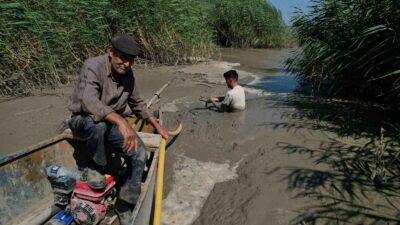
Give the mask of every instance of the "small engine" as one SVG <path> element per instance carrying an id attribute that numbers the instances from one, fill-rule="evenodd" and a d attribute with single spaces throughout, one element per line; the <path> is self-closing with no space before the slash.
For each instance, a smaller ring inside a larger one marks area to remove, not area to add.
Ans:
<path id="1" fill-rule="evenodd" d="M 78 181 L 75 186 L 74 192 L 73 192 L 70 205 L 71 212 L 74 219 L 78 224 L 85 225 L 94 225 L 98 224 L 101 220 L 105 219 L 107 212 L 111 212 L 115 205 L 116 201 L 116 190 L 115 185 L 116 183 L 113 177 L 109 175 L 106 175 L 106 187 L 100 190 L 96 190 L 89 187 L 89 185 L 82 181 Z"/>

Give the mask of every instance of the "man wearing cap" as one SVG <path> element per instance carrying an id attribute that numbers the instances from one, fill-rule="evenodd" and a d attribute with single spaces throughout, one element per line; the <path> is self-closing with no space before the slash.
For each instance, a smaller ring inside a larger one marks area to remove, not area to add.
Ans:
<path id="1" fill-rule="evenodd" d="M 138 114 L 143 118 L 150 122 L 164 138 L 168 138 L 168 132 L 162 127 L 158 123 L 149 112 L 146 104 L 139 95 L 137 84 L 131 68 L 135 58 L 139 53 L 139 48 L 134 39 L 125 34 L 118 34 L 112 38 L 111 42 L 112 46 L 108 49 L 107 54 L 87 59 L 81 69 L 79 78 L 76 84 L 71 97 L 71 102 L 68 108 L 72 113 L 69 125 L 73 133 L 83 139 L 85 143 L 88 155 L 96 165 L 103 167 L 107 165 L 106 156 L 106 144 L 110 145 L 114 152 L 121 153 L 127 160 L 128 167 L 132 168 L 130 174 L 128 174 L 125 184 L 121 187 L 120 198 L 131 205 L 135 204 L 140 193 L 141 178 L 147 157 L 143 143 L 122 115 L 128 105 L 134 114 Z"/>

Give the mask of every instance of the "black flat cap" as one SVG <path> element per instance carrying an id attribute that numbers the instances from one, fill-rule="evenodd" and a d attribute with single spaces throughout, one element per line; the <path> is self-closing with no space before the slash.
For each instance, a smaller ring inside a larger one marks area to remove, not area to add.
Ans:
<path id="1" fill-rule="evenodd" d="M 138 45 L 134 39 L 128 35 L 123 33 L 121 33 L 116 35 L 111 39 L 112 47 L 120 52 L 124 53 L 125 54 L 135 56 L 139 55 L 140 51 L 140 49 Z"/>

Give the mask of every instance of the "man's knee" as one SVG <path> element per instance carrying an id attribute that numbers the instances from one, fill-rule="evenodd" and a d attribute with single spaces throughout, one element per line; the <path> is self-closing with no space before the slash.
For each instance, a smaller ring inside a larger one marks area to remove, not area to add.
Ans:
<path id="1" fill-rule="evenodd" d="M 104 135 L 107 130 L 107 126 L 105 122 L 97 122 L 99 123 L 95 123 L 94 127 L 92 128 L 92 132 L 96 135 L 100 135 L 104 136 Z"/>
<path id="2" fill-rule="evenodd" d="M 85 141 L 98 141 L 104 139 L 105 134 L 107 130 L 107 126 L 105 122 L 97 122 L 99 123 L 88 124 L 85 128 L 84 132 L 84 136 L 83 138 L 87 140 Z"/>
<path id="3" fill-rule="evenodd" d="M 70 128 L 75 135 L 82 136 L 83 138 L 87 137 L 91 137 L 89 138 L 104 136 L 104 135 L 107 130 L 107 124 L 104 122 L 94 122 L 92 118 L 89 116 L 84 116 L 78 115 L 71 118 L 68 123 Z"/>

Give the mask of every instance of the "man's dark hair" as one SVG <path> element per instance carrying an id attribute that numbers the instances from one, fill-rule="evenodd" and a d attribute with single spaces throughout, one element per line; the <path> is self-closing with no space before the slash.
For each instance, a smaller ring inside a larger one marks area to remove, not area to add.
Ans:
<path id="1" fill-rule="evenodd" d="M 230 70 L 226 72 L 223 74 L 223 75 L 225 79 L 232 79 L 236 81 L 238 80 L 238 73 L 234 70 Z"/>

